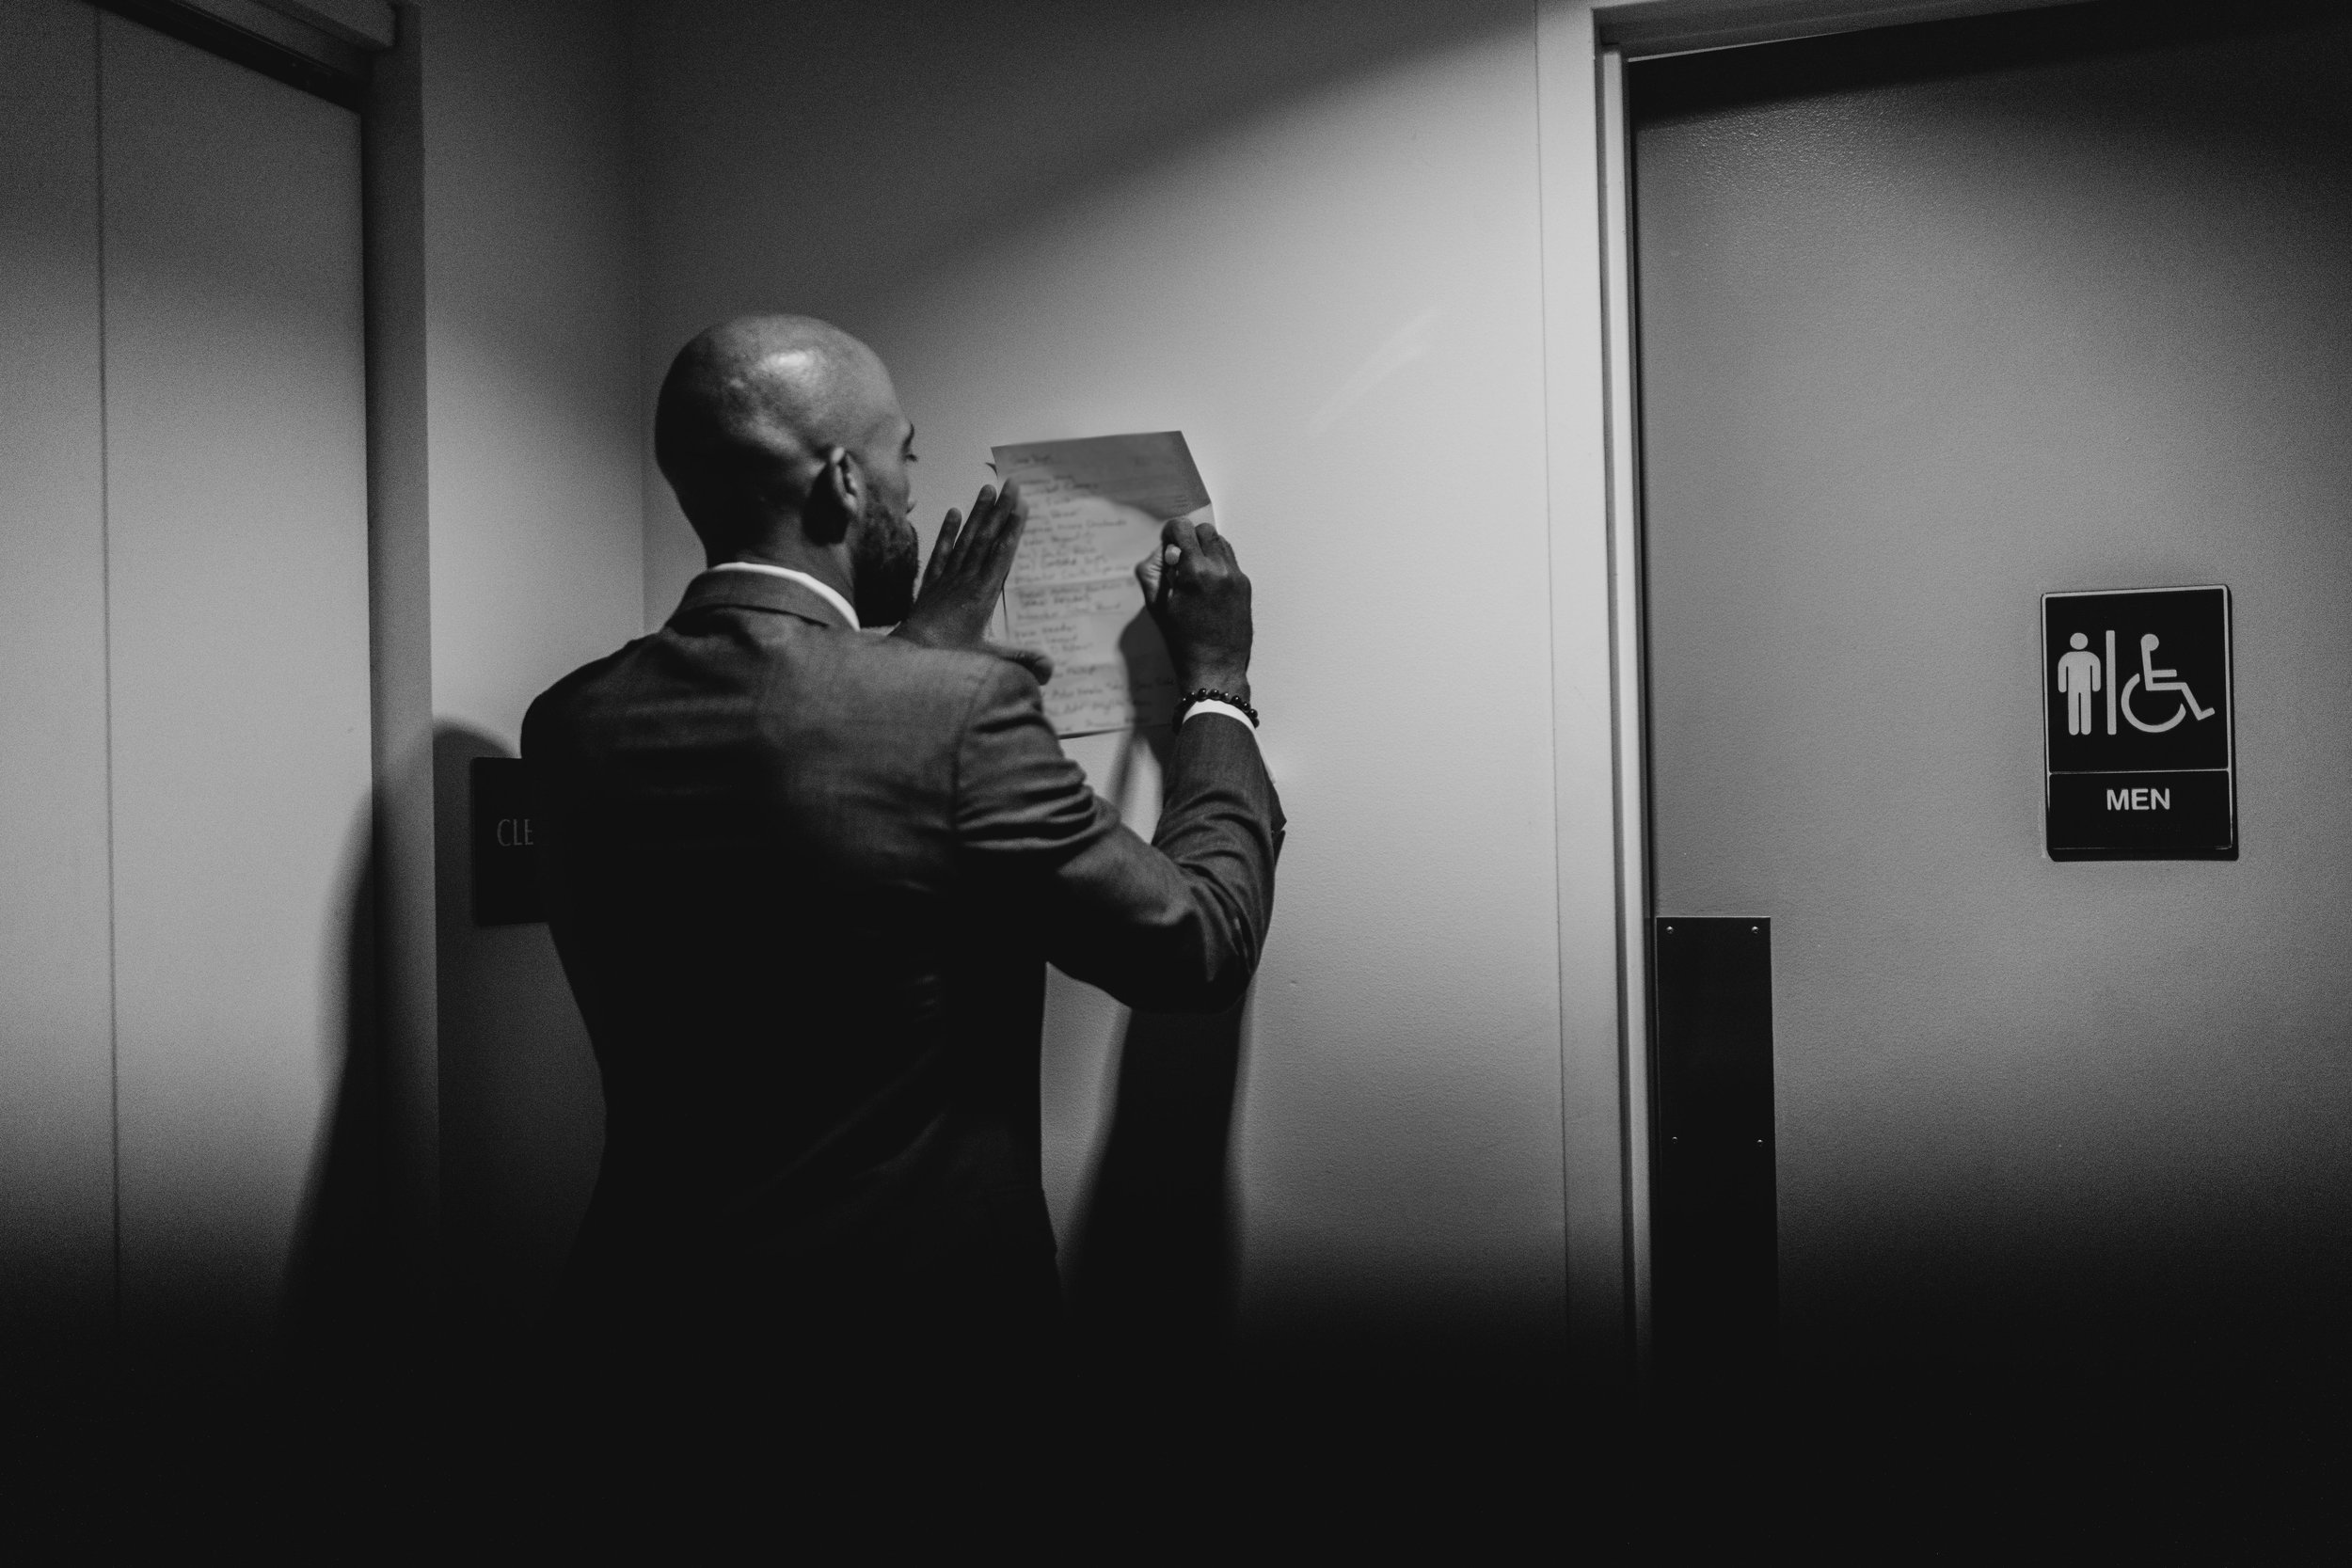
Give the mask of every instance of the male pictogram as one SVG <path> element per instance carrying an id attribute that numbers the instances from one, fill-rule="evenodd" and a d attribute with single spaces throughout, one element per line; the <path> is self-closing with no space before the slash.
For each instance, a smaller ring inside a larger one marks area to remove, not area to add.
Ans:
<path id="1" fill-rule="evenodd" d="M 2069 639 L 2072 651 L 2058 658 L 2057 674 L 2058 689 L 2068 698 L 2068 735 L 2087 735 L 2092 733 L 2092 694 L 2101 689 L 2103 681 L 2102 661 L 2098 656 L 2087 651 L 2088 639 L 2084 633 L 2076 632 Z"/>

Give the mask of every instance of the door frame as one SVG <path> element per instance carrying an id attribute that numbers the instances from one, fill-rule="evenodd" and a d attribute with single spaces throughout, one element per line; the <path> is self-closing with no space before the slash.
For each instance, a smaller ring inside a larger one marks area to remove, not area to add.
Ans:
<path id="1" fill-rule="evenodd" d="M 1562 1062 L 1566 1337 L 1571 1375 L 1580 1385 L 1634 1394 L 1647 1388 L 1651 1342 L 1650 845 L 1637 365 L 1638 316 L 1633 288 L 1631 163 L 1624 73 L 1629 60 L 2082 3 L 2070 0 L 1536 0 L 1536 89 L 1554 706 L 1553 753 Z"/>

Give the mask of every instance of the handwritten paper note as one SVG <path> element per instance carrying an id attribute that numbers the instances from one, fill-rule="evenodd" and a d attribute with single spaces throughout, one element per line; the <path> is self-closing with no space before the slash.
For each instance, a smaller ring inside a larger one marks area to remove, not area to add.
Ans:
<path id="1" fill-rule="evenodd" d="M 1214 520 L 1209 499 L 1181 432 L 1168 432 L 997 447 L 993 453 L 1000 481 L 1020 484 L 1029 519 L 1005 590 L 1005 640 L 1050 653 L 1057 669 L 1042 692 L 1046 714 L 1059 735 L 1075 736 L 1168 722 L 1177 689 L 1164 644 L 1147 613 L 1133 567 L 1158 546 L 1166 519 Z"/>

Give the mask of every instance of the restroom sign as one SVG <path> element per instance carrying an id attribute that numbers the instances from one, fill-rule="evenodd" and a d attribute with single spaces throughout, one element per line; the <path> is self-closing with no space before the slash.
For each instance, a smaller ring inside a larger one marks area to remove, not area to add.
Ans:
<path id="1" fill-rule="evenodd" d="M 2042 595 L 2042 705 L 2044 716 L 2046 846 L 2052 859 L 2149 858 L 2236 858 L 2231 604 L 2226 586 L 2135 591 L 2058 593 Z"/>

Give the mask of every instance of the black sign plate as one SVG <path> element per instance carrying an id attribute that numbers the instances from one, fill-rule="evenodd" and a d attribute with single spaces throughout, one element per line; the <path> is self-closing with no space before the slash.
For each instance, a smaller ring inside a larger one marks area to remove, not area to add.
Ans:
<path id="1" fill-rule="evenodd" d="M 2236 858 L 2231 604 L 2226 586 L 2153 590 L 2048 594 L 2042 599 L 2046 845 L 2052 859 Z"/>
<path id="2" fill-rule="evenodd" d="M 472 903 L 475 924 L 485 926 L 544 921 L 538 884 L 534 838 L 524 764 L 516 758 L 477 756 L 470 763 Z"/>

